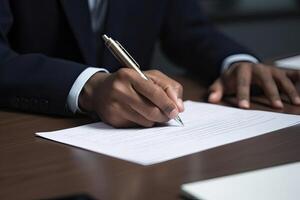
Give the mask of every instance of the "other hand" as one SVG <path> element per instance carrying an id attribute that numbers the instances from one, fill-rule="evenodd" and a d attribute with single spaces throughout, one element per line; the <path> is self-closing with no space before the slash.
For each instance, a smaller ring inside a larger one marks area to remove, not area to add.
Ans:
<path id="1" fill-rule="evenodd" d="M 134 127 L 136 126 L 151 127 L 156 123 L 162 123 L 174 118 L 181 112 L 184 110 L 182 99 L 183 90 L 181 85 L 157 70 L 153 70 L 145 72 L 146 76 L 151 80 L 145 80 L 134 70 L 127 68 L 123 68 L 112 74 L 101 73 L 97 73 L 88 81 L 80 95 L 79 100 L 80 107 L 87 111 L 93 111 L 97 113 L 101 120 L 115 127 Z"/>
<path id="2" fill-rule="evenodd" d="M 250 88 L 251 84 L 259 86 L 263 90 L 265 95 L 268 99 L 271 105 L 275 108 L 282 108 L 284 107 L 281 99 L 280 92 L 286 94 L 289 98 L 292 104 L 296 105 L 300 105 L 300 98 L 297 90 L 295 86 L 295 82 L 300 80 L 300 72 L 295 70 L 286 70 L 262 64 L 254 64 L 247 62 L 239 62 L 232 65 L 227 71 L 223 73 L 221 77 L 216 80 L 211 86 L 209 90 L 210 95 L 208 101 L 212 103 L 216 103 L 220 102 L 224 94 L 235 94 L 238 101 L 238 106 L 246 109 L 250 107 Z"/>

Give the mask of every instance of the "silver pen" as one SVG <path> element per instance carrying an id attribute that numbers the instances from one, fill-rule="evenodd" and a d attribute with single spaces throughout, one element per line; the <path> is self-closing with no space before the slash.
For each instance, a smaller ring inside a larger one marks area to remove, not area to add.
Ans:
<path id="1" fill-rule="evenodd" d="M 111 38 L 104 34 L 102 37 L 105 42 L 105 44 L 110 51 L 119 62 L 123 65 L 134 69 L 140 76 L 146 80 L 149 80 L 145 74 L 140 70 L 140 66 L 119 42 Z M 183 126 L 185 125 L 183 123 L 179 116 L 176 116 L 174 119 L 175 121 Z"/>

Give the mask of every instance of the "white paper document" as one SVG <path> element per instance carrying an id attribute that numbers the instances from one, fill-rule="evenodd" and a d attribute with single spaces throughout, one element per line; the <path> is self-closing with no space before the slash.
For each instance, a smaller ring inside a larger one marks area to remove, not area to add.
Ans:
<path id="1" fill-rule="evenodd" d="M 299 185 L 300 187 L 300 162 L 263 169 L 233 175 L 206 180 L 188 184 L 184 184 L 181 188 L 183 194 L 191 199 L 208 200 L 222 200 L 226 199 L 235 200 L 294 200 L 299 199 L 300 195 Z"/>
<path id="2" fill-rule="evenodd" d="M 144 165 L 149 165 L 173 159 L 219 146 L 253 137 L 284 128 L 295 125 L 300 123 L 300 116 L 258 111 L 251 111 L 203 103 L 198 103 L 189 101 L 185 103 L 185 111 L 180 116 L 186 126 L 181 126 L 171 120 L 167 125 L 153 128 L 123 129 L 116 129 L 101 122 L 68 129 L 51 132 L 39 133 L 35 133 L 39 136 L 55 141 L 71 145 L 99 153 Z"/>
<path id="3" fill-rule="evenodd" d="M 291 57 L 276 61 L 275 64 L 277 66 L 281 68 L 291 69 L 300 70 L 300 55 L 292 57 Z"/>

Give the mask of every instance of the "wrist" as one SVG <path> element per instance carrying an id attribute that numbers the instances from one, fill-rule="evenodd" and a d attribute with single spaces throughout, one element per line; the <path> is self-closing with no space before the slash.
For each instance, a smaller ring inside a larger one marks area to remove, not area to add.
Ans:
<path id="1" fill-rule="evenodd" d="M 244 54 L 234 54 L 236 55 L 232 55 L 226 58 L 225 59 L 222 64 L 221 72 L 223 73 L 229 69 L 234 63 L 243 62 L 248 62 L 256 64 L 259 63 L 259 60 L 253 56 L 252 55 Z"/>
<path id="2" fill-rule="evenodd" d="M 95 73 L 86 83 L 81 91 L 79 96 L 78 103 L 80 109 L 85 112 L 90 112 L 94 110 L 94 105 L 95 93 L 96 91 L 99 92 L 97 89 L 104 81 L 109 75 L 109 74 L 101 72 L 97 72 L 99 73 Z"/>

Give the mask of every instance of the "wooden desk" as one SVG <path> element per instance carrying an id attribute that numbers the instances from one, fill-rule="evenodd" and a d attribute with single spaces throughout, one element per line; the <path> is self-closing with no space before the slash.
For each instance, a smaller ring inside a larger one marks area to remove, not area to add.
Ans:
<path id="1" fill-rule="evenodd" d="M 91 121 L 85 118 L 68 119 L 64 118 L 58 118 L 14 112 L 0 111 L 0 199 L 31 199 L 50 198 L 72 194 L 85 193 L 97 199 L 143 200 L 148 199 L 179 199 L 180 184 L 262 168 L 300 160 L 300 126 L 293 127 L 270 134 L 227 145 L 167 162 L 148 167 L 141 166 L 95 153 L 42 139 L 34 136 L 34 132 L 48 131 L 77 126 Z M 186 89 L 185 99 L 202 100 L 206 93 L 204 88 L 199 87 L 196 83 L 184 79 L 180 79 Z M 300 113 L 300 107 L 287 106 L 285 112 Z M 270 109 L 260 104 L 252 104 L 253 108 L 264 109 Z"/>

